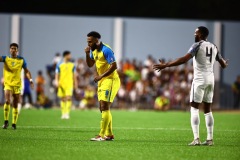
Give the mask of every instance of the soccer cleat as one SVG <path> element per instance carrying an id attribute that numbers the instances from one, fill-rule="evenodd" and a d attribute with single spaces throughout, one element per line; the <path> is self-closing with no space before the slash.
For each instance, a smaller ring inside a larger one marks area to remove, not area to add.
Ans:
<path id="1" fill-rule="evenodd" d="M 105 141 L 106 139 L 101 137 L 100 135 L 96 136 L 95 138 L 91 138 L 90 141 Z"/>
<path id="2" fill-rule="evenodd" d="M 5 121 L 3 126 L 2 127 L 3 129 L 7 129 L 9 125 L 8 121 Z"/>
<path id="3" fill-rule="evenodd" d="M 106 136 L 104 137 L 106 141 L 113 141 L 114 139 L 114 135 L 110 136 Z"/>
<path id="4" fill-rule="evenodd" d="M 196 139 L 192 141 L 192 142 L 187 145 L 189 146 L 199 146 L 201 143 L 199 139 L 199 138 Z"/>
<path id="5" fill-rule="evenodd" d="M 200 144 L 202 145 L 209 146 L 213 146 L 214 145 L 213 140 L 207 140 L 204 142 Z"/>
<path id="6" fill-rule="evenodd" d="M 16 124 L 12 124 L 12 129 L 14 130 L 18 129 L 16 127 Z"/>

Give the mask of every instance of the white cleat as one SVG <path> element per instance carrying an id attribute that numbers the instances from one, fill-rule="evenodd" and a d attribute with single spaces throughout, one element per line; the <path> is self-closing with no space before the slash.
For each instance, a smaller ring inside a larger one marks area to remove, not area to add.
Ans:
<path id="1" fill-rule="evenodd" d="M 96 136 L 95 138 L 91 138 L 90 141 L 105 141 L 106 139 L 101 137 L 100 135 Z"/>
<path id="2" fill-rule="evenodd" d="M 192 141 L 192 142 L 187 145 L 189 146 L 199 146 L 201 143 L 199 139 L 199 138 L 196 139 Z"/>

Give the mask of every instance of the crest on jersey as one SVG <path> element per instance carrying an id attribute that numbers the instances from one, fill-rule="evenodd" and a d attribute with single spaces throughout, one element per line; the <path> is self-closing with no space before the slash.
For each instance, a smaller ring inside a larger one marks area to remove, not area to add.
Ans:
<path id="1" fill-rule="evenodd" d="M 10 63 L 12 64 L 12 68 L 15 64 L 15 62 Z"/>

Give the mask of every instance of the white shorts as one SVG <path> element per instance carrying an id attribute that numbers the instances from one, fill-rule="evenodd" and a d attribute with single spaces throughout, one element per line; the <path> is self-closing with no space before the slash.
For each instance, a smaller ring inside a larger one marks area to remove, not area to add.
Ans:
<path id="1" fill-rule="evenodd" d="M 203 103 L 201 102 L 212 103 L 214 91 L 214 83 L 210 84 L 202 84 L 194 82 L 192 82 L 191 90 L 190 95 L 190 102 Z"/>

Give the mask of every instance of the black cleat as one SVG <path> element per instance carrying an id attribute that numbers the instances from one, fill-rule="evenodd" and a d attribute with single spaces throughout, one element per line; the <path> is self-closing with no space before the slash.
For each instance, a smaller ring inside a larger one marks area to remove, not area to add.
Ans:
<path id="1" fill-rule="evenodd" d="M 7 129 L 9 125 L 8 121 L 5 121 L 3 126 L 2 127 L 3 129 Z"/>
<path id="2" fill-rule="evenodd" d="M 16 124 L 12 124 L 12 129 L 14 130 L 18 129 L 16 127 Z"/>

